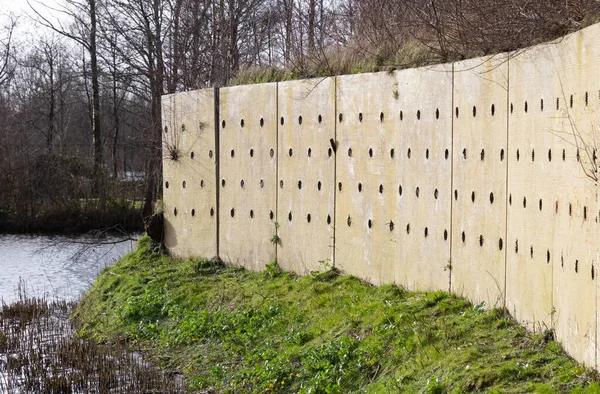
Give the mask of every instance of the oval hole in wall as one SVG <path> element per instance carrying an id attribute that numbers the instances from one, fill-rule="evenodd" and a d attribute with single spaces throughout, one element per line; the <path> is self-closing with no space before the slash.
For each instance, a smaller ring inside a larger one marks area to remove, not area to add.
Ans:
<path id="1" fill-rule="evenodd" d="M 194 217 L 195 215 L 195 209 L 192 209 L 191 212 L 191 216 Z"/>
<path id="2" fill-rule="evenodd" d="M 213 217 L 215 212 L 214 208 L 212 207 L 211 206 L 210 212 L 210 216 Z"/>
<path id="3" fill-rule="evenodd" d="M 260 123 L 260 127 L 264 127 L 264 118 L 260 118 L 259 125 Z"/>

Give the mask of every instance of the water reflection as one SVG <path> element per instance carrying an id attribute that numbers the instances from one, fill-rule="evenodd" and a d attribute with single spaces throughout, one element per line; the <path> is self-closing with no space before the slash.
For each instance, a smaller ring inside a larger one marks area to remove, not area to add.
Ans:
<path id="1" fill-rule="evenodd" d="M 18 299 L 16 290 L 20 280 L 25 284 L 28 295 L 42 296 L 70 300 L 76 299 L 91 285 L 99 273 L 104 267 L 112 265 L 116 260 L 134 248 L 135 241 L 124 239 L 127 237 L 111 236 L 102 239 L 98 239 L 91 236 L 80 236 L 76 237 L 58 236 L 0 235 L 0 299 L 7 303 L 13 302 Z"/>

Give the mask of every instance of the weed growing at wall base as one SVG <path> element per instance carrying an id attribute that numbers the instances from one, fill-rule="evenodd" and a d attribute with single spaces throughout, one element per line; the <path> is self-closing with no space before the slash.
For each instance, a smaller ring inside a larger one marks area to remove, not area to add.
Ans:
<path id="1" fill-rule="evenodd" d="M 159 253 L 148 238 L 143 238 L 137 250 L 105 270 L 83 299 L 75 315 L 80 335 L 108 341 L 124 338 L 146 347 L 159 363 L 181 370 L 189 377 L 192 388 L 200 392 L 253 393 L 336 393 L 359 392 L 453 393 L 470 392 L 509 393 L 600 392 L 595 373 L 572 361 L 549 335 L 528 333 L 500 310 L 486 311 L 446 292 L 410 293 L 389 284 L 376 288 L 351 277 L 329 272 L 302 277 L 281 271 L 273 261 L 264 272 L 254 273 L 237 268 L 226 267 L 217 261 L 172 259 Z"/>

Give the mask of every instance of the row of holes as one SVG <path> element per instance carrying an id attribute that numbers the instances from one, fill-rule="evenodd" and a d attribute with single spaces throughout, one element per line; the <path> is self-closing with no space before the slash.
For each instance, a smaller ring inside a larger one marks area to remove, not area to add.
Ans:
<path id="1" fill-rule="evenodd" d="M 546 252 L 546 262 L 548 265 L 551 261 L 551 254 L 549 249 L 547 249 Z M 532 244 L 529 249 L 529 255 L 532 260 L 534 257 L 534 248 Z M 519 252 L 519 246 L 518 239 L 515 240 L 515 245 L 514 249 L 516 254 L 520 253 Z M 576 258 L 574 268 L 575 273 L 579 273 L 579 262 Z M 595 272 L 593 264 L 591 267 L 591 276 L 592 280 L 595 279 Z M 561 267 L 564 267 L 564 257 L 561 252 Z"/>
<path id="2" fill-rule="evenodd" d="M 485 149 L 482 148 L 479 155 L 481 161 L 485 160 Z M 597 154 L 596 149 L 593 149 L 592 154 L 593 163 L 597 161 Z M 548 161 L 552 162 L 552 149 L 548 149 L 547 156 Z M 516 149 L 516 160 L 520 162 L 521 156 L 520 149 Z M 580 149 L 576 148 L 576 158 L 579 163 L 581 156 Z M 463 148 L 462 153 L 463 159 L 467 160 L 467 148 Z M 390 156 L 393 160 L 395 156 L 395 148 L 390 148 Z M 566 149 L 562 149 L 562 160 L 566 162 Z M 535 161 L 535 149 L 532 149 L 531 154 L 531 162 Z M 429 147 L 425 151 L 425 158 L 429 160 L 430 152 Z M 373 149 L 369 147 L 368 152 L 369 157 L 373 157 L 374 153 Z M 500 160 L 503 161 L 504 157 L 504 149 L 500 149 Z M 347 153 L 349 157 L 353 156 L 353 149 L 349 147 Z M 408 147 L 407 156 L 410 159 L 412 155 L 412 150 Z M 312 157 L 312 149 L 308 148 L 307 153 L 308 157 Z M 250 157 L 254 157 L 254 150 L 252 147 L 249 151 Z M 271 148 L 269 152 L 270 157 L 274 157 L 274 149 Z M 448 159 L 449 155 L 448 149 L 446 149 L 444 155 L 445 159 Z M 293 154 L 293 150 L 289 147 L 288 154 L 291 158 Z M 332 153 L 332 149 L 328 147 L 328 157 L 331 157 Z M 213 158 L 213 151 L 209 149 L 209 158 Z M 235 152 L 232 148 L 230 154 L 232 158 L 235 156 Z M 193 151 L 190 154 L 191 159 L 194 159 L 195 155 Z"/>
<path id="3" fill-rule="evenodd" d="M 209 213 L 211 217 L 213 217 L 215 213 L 215 209 L 212 207 L 211 206 Z M 178 215 L 178 209 L 175 207 L 173 210 L 174 217 Z M 191 209 L 191 211 L 190 212 L 192 217 L 195 217 L 196 213 L 195 209 Z"/>
<path id="4" fill-rule="evenodd" d="M 573 109 L 574 103 L 574 96 L 570 94 L 569 107 Z M 586 91 L 584 97 L 585 106 L 588 106 L 589 102 L 589 95 Z M 490 111 L 491 115 L 494 116 L 496 111 L 495 104 L 491 104 Z M 385 118 L 385 113 L 380 112 L 378 121 L 383 122 Z M 528 113 L 529 107 L 527 99 L 524 103 L 524 112 Z M 556 110 L 560 110 L 560 98 L 556 97 Z M 540 100 L 540 111 L 544 111 L 544 101 L 542 97 Z M 362 112 L 358 112 L 358 118 L 359 122 L 362 122 L 364 118 Z M 476 117 L 477 113 L 477 109 L 474 105 L 472 108 L 472 116 Z M 265 122 L 262 116 L 259 121 L 260 127 L 264 127 Z M 439 119 L 440 115 L 439 109 L 436 109 L 434 118 Z M 323 116 L 319 114 L 317 118 L 318 123 L 321 124 L 323 120 Z M 300 126 L 303 122 L 303 118 L 300 114 L 298 117 L 298 123 Z M 421 118 L 421 111 L 417 110 L 416 117 L 419 121 Z M 245 119 L 240 119 L 240 127 L 245 127 Z M 343 120 L 343 114 L 339 113 L 338 120 L 341 124 Z M 399 116 L 400 120 L 404 120 L 404 115 L 403 111 L 400 111 Z M 455 107 L 455 115 L 458 119 L 459 113 L 459 108 Z M 281 116 L 280 121 L 281 126 L 285 124 L 285 118 Z M 514 113 L 514 104 L 510 103 L 510 112 Z M 226 126 L 226 121 L 223 119 L 221 123 L 223 130 Z M 183 133 L 187 129 L 184 123 L 181 127 Z M 163 132 L 168 133 L 168 127 L 166 125 Z"/>
<path id="5" fill-rule="evenodd" d="M 490 191 L 489 198 L 490 204 L 494 204 L 495 198 L 494 193 Z M 539 211 L 542 211 L 543 207 L 543 199 L 539 199 L 538 204 Z M 584 220 L 587 220 L 587 207 L 583 206 L 583 216 Z M 378 188 L 379 193 L 383 195 L 384 188 L 383 184 L 380 184 Z M 475 203 L 476 197 L 475 191 L 472 191 L 471 198 L 472 203 Z M 363 190 L 363 184 L 359 182 L 357 188 L 360 194 Z M 438 200 L 439 193 L 438 189 L 434 189 L 434 198 Z M 555 213 L 558 214 L 559 208 L 559 202 L 555 201 Z M 317 188 L 320 192 L 322 188 L 322 181 L 317 181 Z M 301 179 L 297 183 L 298 190 L 301 190 L 303 186 Z M 415 193 L 416 197 L 419 197 L 420 193 L 420 188 L 416 186 Z M 572 205 L 570 202 L 568 207 L 569 216 L 572 216 Z M 525 209 L 527 205 L 527 199 L 524 195 L 522 203 Z M 245 187 L 245 180 L 240 180 L 240 186 L 243 190 Z M 264 189 L 265 181 L 261 179 L 259 182 L 260 187 Z M 455 188 L 454 195 L 456 200 L 458 200 L 458 190 Z M 338 190 L 342 192 L 342 182 L 338 182 Z M 400 184 L 398 190 L 400 196 L 403 192 L 403 188 Z M 184 188 L 188 187 L 186 181 L 182 181 L 182 187 Z M 512 206 L 512 193 L 509 196 L 509 205 Z M 284 181 L 280 179 L 280 188 L 284 188 Z M 204 180 L 200 180 L 200 187 L 204 188 Z M 225 187 L 226 183 L 225 179 L 222 179 L 222 187 Z M 165 181 L 165 187 L 169 189 L 169 182 Z"/>
<path id="6" fill-rule="evenodd" d="M 583 206 L 583 217 L 586 221 L 588 217 L 588 213 L 587 206 Z M 573 216 L 573 212 L 572 203 L 569 203 L 568 208 L 568 212 L 569 216 Z M 543 208 L 543 199 L 539 199 L 538 203 L 538 207 L 541 212 Z M 555 200 L 555 208 L 554 210 L 557 215 L 559 212 L 559 202 Z M 523 208 L 527 208 L 527 200 L 526 196 L 524 196 L 522 202 Z M 509 205 L 512 206 L 512 194 L 509 194 Z"/>
<path id="7" fill-rule="evenodd" d="M 332 148 L 328 148 L 327 153 L 328 157 L 331 157 L 333 152 Z M 308 157 L 312 157 L 312 152 L 313 154 L 312 148 L 308 148 L 308 149 L 307 153 Z M 254 150 L 252 147 L 249 151 L 249 153 L 250 157 L 254 157 Z M 269 154 L 271 158 L 274 157 L 275 151 L 274 153 L 274 149 L 270 149 Z M 235 151 L 233 148 L 230 152 L 231 159 L 235 157 Z M 290 149 L 289 147 L 288 154 L 291 157 L 293 155 L 293 151 L 291 147 Z"/>
<path id="8" fill-rule="evenodd" d="M 396 224 L 391 220 L 384 225 L 389 229 L 390 232 L 394 231 Z M 346 222 L 348 227 L 352 227 L 353 221 L 351 215 L 348 215 Z M 372 219 L 367 219 L 367 228 L 371 229 L 374 224 Z M 424 237 L 427 238 L 430 233 L 428 227 L 425 227 L 423 231 Z M 406 233 L 409 234 L 411 233 L 411 228 L 410 223 L 407 223 L 406 228 Z M 443 233 L 443 239 L 446 241 L 448 238 L 448 231 L 445 229 Z M 291 221 L 291 211 L 288 217 L 288 220 Z"/>
<path id="9" fill-rule="evenodd" d="M 592 159 L 594 163 L 597 161 L 597 154 L 596 149 L 593 149 L 592 154 Z M 548 161 L 551 162 L 552 160 L 552 150 L 548 148 L 547 157 Z M 579 148 L 577 148 L 576 151 L 576 159 L 579 163 L 581 159 L 581 156 Z M 516 161 L 520 161 L 521 155 L 520 151 L 518 148 L 516 151 Z M 566 149 L 562 149 L 562 160 L 566 162 Z M 534 162 L 535 160 L 535 149 L 532 149 L 531 154 L 531 161 Z"/>
<path id="10" fill-rule="evenodd" d="M 493 192 L 490 192 L 489 197 L 490 204 L 493 204 L 495 199 Z M 587 207 L 583 206 L 583 216 L 584 220 L 587 220 Z M 539 199 L 538 207 L 541 212 L 543 208 L 543 199 Z M 476 193 L 472 190 L 471 196 L 471 200 L 474 204 L 476 197 Z M 363 184 L 359 182 L 357 188 L 360 194 L 363 190 Z M 298 190 L 302 189 L 303 185 L 302 181 L 300 179 L 297 183 Z M 317 181 L 317 188 L 320 192 L 322 188 L 322 181 Z M 559 204 L 557 200 L 555 203 L 555 213 L 558 214 L 559 208 Z M 381 195 L 384 190 L 384 186 L 380 183 L 378 190 Z M 569 216 L 572 216 L 572 205 L 570 202 L 568 207 Z M 434 198 L 438 199 L 439 194 L 438 189 L 434 189 Z M 245 187 L 245 180 L 240 180 L 240 186 L 243 190 Z M 523 198 L 523 208 L 526 208 L 527 202 L 526 195 Z M 260 179 L 259 183 L 260 187 L 264 189 L 264 180 Z M 415 190 L 416 197 L 419 197 L 420 193 L 419 186 Z M 188 187 L 186 181 L 182 181 L 182 187 L 184 188 Z M 284 181 L 280 179 L 280 188 L 284 188 Z M 339 191 L 342 191 L 342 183 L 339 181 L 338 186 Z M 509 196 L 509 205 L 512 205 L 512 193 Z M 458 200 L 458 192 L 455 188 L 455 200 Z M 400 184 L 399 189 L 399 195 L 402 195 L 402 187 Z M 201 180 L 200 187 L 204 188 L 204 180 Z M 169 189 L 169 182 L 165 181 L 165 187 Z M 225 187 L 226 182 L 224 178 L 222 181 L 222 186 Z"/>
<path id="11" fill-rule="evenodd" d="M 390 231 L 394 231 L 395 225 L 391 219 L 386 225 Z M 483 246 L 485 241 L 483 235 L 478 236 L 478 242 L 481 248 Z M 546 252 L 546 263 L 550 264 L 551 256 L 549 249 Z M 534 256 L 534 248 L 532 244 L 529 249 L 529 255 L 532 260 Z M 461 234 L 461 239 L 463 244 L 466 244 L 466 234 L 464 230 Z M 373 226 L 373 219 L 367 219 L 367 226 L 370 230 Z M 503 240 L 501 237 L 498 242 L 499 251 L 503 249 Z M 518 254 L 519 250 L 518 238 L 515 242 L 515 254 Z M 443 233 L 443 238 L 446 242 L 448 238 L 448 231 L 445 229 Z M 255 218 L 254 210 L 249 210 L 249 216 L 252 220 Z M 350 215 L 348 215 L 347 222 L 348 227 L 352 226 L 352 220 Z M 423 233 L 426 239 L 429 235 L 428 227 L 425 227 Z M 574 268 L 576 273 L 578 273 L 579 267 L 579 263 L 576 259 Z M 326 223 L 330 225 L 332 220 L 331 215 L 327 215 Z M 411 231 L 410 223 L 406 224 L 406 231 L 409 235 Z M 312 218 L 310 212 L 306 217 L 307 222 L 311 223 Z M 595 272 L 592 264 L 591 275 L 592 281 L 595 277 Z M 233 207 L 230 211 L 230 216 L 235 218 L 235 210 Z M 292 212 L 288 212 L 288 221 L 292 221 L 293 217 Z M 210 216 L 213 217 L 215 213 L 214 208 L 210 207 Z M 270 220 L 274 220 L 274 215 L 273 211 L 270 211 L 269 216 Z M 564 258 L 561 254 L 561 267 L 564 267 Z M 191 209 L 191 216 L 195 218 L 195 209 Z M 178 211 L 176 207 L 174 209 L 174 216 L 178 216 Z"/>

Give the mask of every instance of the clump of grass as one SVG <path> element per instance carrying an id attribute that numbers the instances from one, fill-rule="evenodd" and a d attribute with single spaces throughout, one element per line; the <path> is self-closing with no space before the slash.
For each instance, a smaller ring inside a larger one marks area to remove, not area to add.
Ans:
<path id="1" fill-rule="evenodd" d="M 75 315 L 83 337 L 110 341 L 121 338 L 152 350 L 151 355 L 163 365 L 183 371 L 189 379 L 191 389 L 207 392 L 301 393 L 398 392 L 458 393 L 463 392 L 598 392 L 597 374 L 570 359 L 548 333 L 530 334 L 501 310 L 486 311 L 446 292 L 412 293 L 391 285 L 375 287 L 335 271 L 300 277 L 281 271 L 274 261 L 265 271 L 256 273 L 205 261 L 172 259 L 157 252 L 145 237 L 136 250 L 103 272 L 81 303 Z"/>

